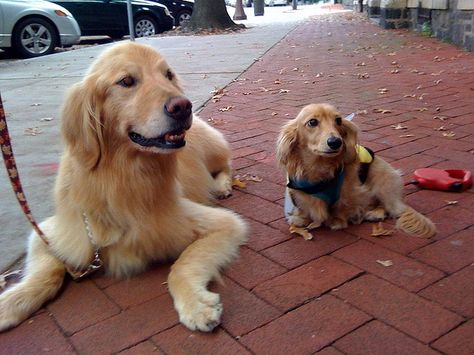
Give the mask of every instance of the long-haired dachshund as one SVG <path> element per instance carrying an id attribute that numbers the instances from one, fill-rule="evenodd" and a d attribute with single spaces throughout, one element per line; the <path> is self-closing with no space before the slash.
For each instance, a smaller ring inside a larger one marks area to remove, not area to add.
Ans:
<path id="1" fill-rule="evenodd" d="M 371 151 L 358 144 L 358 129 L 353 123 L 341 117 L 333 106 L 326 104 L 312 104 L 303 108 L 296 118 L 288 122 L 281 130 L 277 144 L 277 162 L 287 172 L 288 180 L 285 208 L 289 225 L 311 229 L 324 225 L 334 229 L 346 228 L 349 223 L 360 223 L 364 220 L 382 220 L 387 216 L 398 218 L 397 227 L 410 234 L 422 237 L 432 237 L 436 232 L 436 228 L 430 220 L 407 206 L 403 200 L 403 184 L 399 173 L 386 162 Z"/>

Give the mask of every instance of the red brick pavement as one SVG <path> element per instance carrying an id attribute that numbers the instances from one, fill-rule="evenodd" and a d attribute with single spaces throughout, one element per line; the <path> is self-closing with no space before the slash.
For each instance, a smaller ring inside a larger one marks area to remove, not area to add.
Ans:
<path id="1" fill-rule="evenodd" d="M 319 230 L 313 242 L 290 236 L 281 210 L 285 176 L 275 167 L 274 154 L 275 137 L 283 122 L 294 116 L 303 105 L 314 102 L 331 102 L 344 114 L 359 112 L 355 120 L 362 129 L 361 140 L 404 172 L 407 182 L 414 168 L 431 166 L 474 169 L 474 55 L 434 39 L 421 37 L 408 31 L 385 31 L 354 14 L 339 14 L 316 18 L 299 26 L 225 89 L 225 95 L 217 102 L 208 102 L 200 114 L 225 133 L 233 148 L 235 173 L 259 175 L 263 182 L 251 182 L 221 204 L 238 212 L 248 220 L 252 231 L 248 245 L 242 249 L 240 258 L 225 271 L 224 284 L 211 286 L 223 295 L 224 309 L 222 324 L 213 334 L 192 333 L 179 324 L 164 283 L 170 265 L 158 266 L 128 281 L 118 281 L 97 277 L 78 285 L 69 283 L 58 298 L 16 329 L 0 335 L 0 353 L 104 353 L 121 352 L 131 354 L 166 353 L 178 354 L 207 353 L 243 354 L 248 353 L 294 354 L 320 352 L 326 354 L 404 353 L 409 354 L 474 354 L 474 194 L 472 190 L 459 194 L 419 190 L 411 185 L 405 189 L 409 203 L 433 219 L 441 232 L 432 240 L 419 240 L 398 232 L 387 238 L 370 238 L 371 224 L 365 224 L 337 232 Z M 383 267 L 376 260 L 392 260 L 393 266 Z M 397 124 L 405 125 L 407 130 L 394 130 Z M 225 113 L 218 109 L 229 106 Z"/>

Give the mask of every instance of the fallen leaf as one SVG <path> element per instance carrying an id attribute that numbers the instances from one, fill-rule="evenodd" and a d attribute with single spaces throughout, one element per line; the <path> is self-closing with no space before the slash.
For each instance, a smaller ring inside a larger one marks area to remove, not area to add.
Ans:
<path id="1" fill-rule="evenodd" d="M 388 114 L 386 113 L 391 113 L 391 111 L 386 109 L 373 109 L 373 112 L 377 113 Z"/>
<path id="2" fill-rule="evenodd" d="M 416 94 L 411 94 L 413 95 L 407 94 L 403 96 L 405 97 L 403 98 L 415 98 L 416 96 Z"/>
<path id="3" fill-rule="evenodd" d="M 434 116 L 433 119 L 437 119 L 441 121 L 444 121 L 448 119 L 448 117 L 444 116 Z"/>
<path id="4" fill-rule="evenodd" d="M 397 124 L 396 126 L 394 125 L 390 126 L 394 129 L 397 130 L 404 130 L 409 128 L 406 126 L 401 125 L 403 124 Z"/>
<path id="5" fill-rule="evenodd" d="M 266 87 L 260 87 L 260 90 L 264 92 L 268 92 L 270 90 L 265 88 Z"/>
<path id="6" fill-rule="evenodd" d="M 448 129 L 443 126 L 439 126 L 441 127 L 435 128 L 435 131 L 445 131 Z"/>
<path id="7" fill-rule="evenodd" d="M 254 81 L 251 82 L 254 83 L 258 83 L 264 80 L 262 79 L 258 79 Z"/>
<path id="8" fill-rule="evenodd" d="M 440 84 L 442 81 L 440 78 L 439 80 L 437 80 L 434 82 L 436 86 L 437 85 Z"/>
<path id="9" fill-rule="evenodd" d="M 236 187 L 244 189 L 246 188 L 246 183 L 241 181 L 239 178 L 235 177 L 234 177 L 232 181 L 232 187 Z"/>
<path id="10" fill-rule="evenodd" d="M 221 112 L 226 112 L 231 110 L 235 107 L 231 105 L 221 108 L 217 109 Z"/>
<path id="11" fill-rule="evenodd" d="M 375 261 L 385 267 L 389 267 L 393 265 L 393 262 L 390 260 L 377 260 Z"/>
<path id="12" fill-rule="evenodd" d="M 417 86 L 416 90 L 419 90 L 423 88 L 423 87 L 424 86 L 420 85 L 418 86 Z"/>
<path id="13" fill-rule="evenodd" d="M 435 110 L 436 112 L 440 112 L 441 111 L 441 107 L 436 107 Z"/>
<path id="14" fill-rule="evenodd" d="M 272 112 L 271 115 L 274 116 L 278 115 L 278 113 L 276 112 Z"/>
<path id="15" fill-rule="evenodd" d="M 397 74 L 401 72 L 397 69 L 393 69 L 393 71 L 392 69 L 390 73 L 393 74 Z"/>
<path id="16" fill-rule="evenodd" d="M 256 175 L 245 173 L 247 174 L 241 175 L 236 175 L 235 178 L 239 179 L 242 181 L 249 181 L 258 182 L 262 182 L 263 180 L 262 178 Z"/>
<path id="17" fill-rule="evenodd" d="M 425 93 L 424 93 L 418 97 L 419 100 L 423 100 L 425 95 L 429 95 Z"/>
<path id="18" fill-rule="evenodd" d="M 391 65 L 398 65 L 398 62 L 397 61 L 393 61 L 392 60 Z"/>
<path id="19" fill-rule="evenodd" d="M 24 134 L 27 135 L 35 136 L 42 133 L 42 130 L 37 127 L 30 127 L 32 128 L 27 128 L 24 130 Z"/>
<path id="20" fill-rule="evenodd" d="M 445 137 L 451 138 L 455 136 L 456 135 L 455 133 L 451 131 L 452 132 L 443 133 L 442 135 Z"/>
<path id="21" fill-rule="evenodd" d="M 40 121 L 51 121 L 55 118 L 49 117 L 44 117 L 46 118 L 41 118 Z"/>
<path id="22" fill-rule="evenodd" d="M 379 94 L 384 94 L 388 92 L 389 90 L 386 88 L 380 88 L 379 90 L 378 88 Z"/>
<path id="23" fill-rule="evenodd" d="M 452 201 L 446 201 L 447 205 L 454 205 L 458 204 L 458 201 L 454 200 L 450 200 Z"/>
<path id="24" fill-rule="evenodd" d="M 282 82 L 278 79 L 274 81 L 274 84 L 281 84 Z"/>
<path id="25" fill-rule="evenodd" d="M 410 134 L 407 134 L 403 135 L 398 136 L 401 138 L 406 138 L 413 137 L 416 135 Z"/>
<path id="26" fill-rule="evenodd" d="M 251 92 L 244 92 L 241 94 L 246 95 L 251 95 Z"/>
<path id="27" fill-rule="evenodd" d="M 394 233 L 393 232 L 392 230 L 386 230 L 383 225 L 382 222 L 380 222 L 376 224 L 373 224 L 372 228 L 372 232 L 371 236 L 376 237 L 386 236 L 390 236 Z"/>
<path id="28" fill-rule="evenodd" d="M 359 78 L 357 79 L 367 79 L 371 76 L 367 73 L 358 73 L 355 75 Z"/>
<path id="29" fill-rule="evenodd" d="M 415 109 L 420 112 L 423 112 L 428 110 L 428 108 L 424 107 L 420 108 Z"/>
<path id="30" fill-rule="evenodd" d="M 364 109 L 365 110 L 358 110 L 356 113 L 356 115 L 367 115 L 368 113 L 368 111 Z"/>
<path id="31" fill-rule="evenodd" d="M 36 106 L 40 106 L 43 104 L 39 103 L 34 103 L 32 104 L 30 105 L 35 107 Z"/>
<path id="32" fill-rule="evenodd" d="M 291 91 L 287 89 L 280 89 L 279 93 L 281 94 L 282 93 L 287 93 Z"/>
<path id="33" fill-rule="evenodd" d="M 394 52 L 390 52 L 392 53 L 389 53 L 386 55 L 390 56 L 394 56 L 398 53 Z"/>
<path id="34" fill-rule="evenodd" d="M 299 227 L 292 225 L 290 225 L 289 228 L 289 232 L 293 234 L 297 234 L 303 237 L 305 241 L 306 240 L 310 240 L 313 239 L 313 235 L 305 228 L 303 227 Z"/>
<path id="35" fill-rule="evenodd" d="M 359 67 L 362 66 L 366 66 L 366 63 L 364 62 L 360 62 L 362 63 L 358 63 L 355 65 Z"/>

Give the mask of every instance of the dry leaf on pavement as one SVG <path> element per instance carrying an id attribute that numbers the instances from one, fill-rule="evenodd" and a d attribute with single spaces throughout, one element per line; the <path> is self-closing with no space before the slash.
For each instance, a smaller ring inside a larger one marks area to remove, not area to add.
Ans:
<path id="1" fill-rule="evenodd" d="M 403 134 L 405 135 L 401 135 L 398 137 L 403 138 L 408 138 L 416 136 L 413 134 Z"/>
<path id="2" fill-rule="evenodd" d="M 231 105 L 228 106 L 224 107 L 219 109 L 220 112 L 226 112 L 231 110 L 235 107 Z"/>
<path id="3" fill-rule="evenodd" d="M 383 109 L 373 109 L 373 112 L 378 113 L 380 113 L 385 114 L 393 112 L 391 110 Z"/>
<path id="4" fill-rule="evenodd" d="M 393 262 L 390 260 L 377 260 L 375 261 L 385 267 L 388 267 L 393 265 Z"/>
<path id="5" fill-rule="evenodd" d="M 420 112 L 423 112 L 428 110 L 428 108 L 424 107 L 420 108 L 415 109 Z"/>
<path id="6" fill-rule="evenodd" d="M 42 133 L 42 130 L 37 127 L 29 127 L 31 128 L 27 128 L 24 130 L 24 134 L 27 135 L 35 136 Z"/>
<path id="7" fill-rule="evenodd" d="M 400 124 L 395 125 L 397 126 L 393 125 L 391 126 L 393 129 L 398 130 L 405 130 L 409 128 L 407 126 L 403 126 L 403 125 L 399 123 Z"/>
<path id="8" fill-rule="evenodd" d="M 313 239 L 313 235 L 307 229 L 303 227 L 298 227 L 294 225 L 290 225 L 289 228 L 290 233 L 298 234 L 304 238 L 304 240 L 309 240 Z"/>
<path id="9" fill-rule="evenodd" d="M 446 201 L 447 205 L 457 205 L 458 203 L 458 201 L 454 200 L 450 201 L 448 200 Z"/>
<path id="10" fill-rule="evenodd" d="M 393 234 L 393 230 L 386 230 L 383 225 L 382 222 L 380 222 L 376 224 L 373 224 L 372 228 L 372 232 L 371 236 L 376 237 L 386 236 L 390 236 Z"/>
<path id="11" fill-rule="evenodd" d="M 442 135 L 445 137 L 451 138 L 455 136 L 456 135 L 455 133 L 451 131 L 452 132 L 443 133 Z"/>
<path id="12" fill-rule="evenodd" d="M 281 94 L 282 93 L 287 93 L 291 91 L 287 89 L 280 89 L 279 93 Z"/>
<path id="13" fill-rule="evenodd" d="M 239 178 L 235 177 L 234 177 L 232 181 L 232 187 L 236 187 L 244 189 L 246 188 L 246 183 L 241 181 Z"/>

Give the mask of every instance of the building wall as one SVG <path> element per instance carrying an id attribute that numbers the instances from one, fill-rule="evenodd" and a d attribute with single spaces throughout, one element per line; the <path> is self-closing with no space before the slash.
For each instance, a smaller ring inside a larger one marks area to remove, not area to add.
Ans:
<path id="1" fill-rule="evenodd" d="M 470 51 L 474 51 L 474 0 L 469 1 L 459 0 L 449 0 L 444 7 L 447 9 L 442 9 L 443 6 L 433 6 L 434 8 L 425 7 L 417 8 L 411 8 L 410 13 L 411 23 L 412 27 L 420 31 L 423 25 L 420 20 L 420 14 L 429 14 L 430 18 L 429 25 L 430 23 L 431 34 L 441 39 L 465 48 Z"/>

